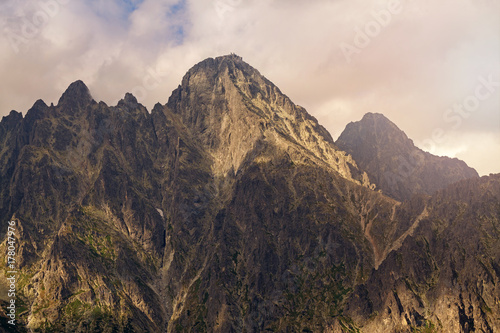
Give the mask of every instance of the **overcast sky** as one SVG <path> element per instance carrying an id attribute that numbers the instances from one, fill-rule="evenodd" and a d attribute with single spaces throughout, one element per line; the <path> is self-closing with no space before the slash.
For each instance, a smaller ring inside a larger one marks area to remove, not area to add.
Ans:
<path id="1" fill-rule="evenodd" d="M 482 175 L 500 172 L 500 2 L 496 0 L 321 0 L 309 1 L 287 0 L 35 0 L 2 0 L 0 7 L 0 117 L 13 109 L 25 113 L 37 99 L 56 104 L 61 94 L 71 82 L 81 79 L 88 85 L 94 98 L 113 105 L 130 91 L 149 109 L 157 102 L 164 104 L 187 70 L 201 60 L 234 52 L 272 81 L 297 104 L 303 106 L 327 128 L 336 140 L 349 121 L 357 121 L 367 112 L 383 113 L 411 137 L 417 146 L 432 153 L 463 159 Z"/>

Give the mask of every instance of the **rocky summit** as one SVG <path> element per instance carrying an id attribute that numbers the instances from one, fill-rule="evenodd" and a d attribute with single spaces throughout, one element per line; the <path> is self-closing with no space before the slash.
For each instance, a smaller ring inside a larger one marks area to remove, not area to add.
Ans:
<path id="1" fill-rule="evenodd" d="M 407 200 L 416 194 L 431 194 L 457 181 L 480 176 L 474 169 L 467 166 L 465 162 L 454 158 L 436 156 L 423 151 L 414 145 L 412 140 L 392 122 L 381 114 L 373 113 L 368 113 L 360 121 L 348 124 L 336 142 L 338 147 L 352 155 L 361 168 L 366 171 L 371 180 L 387 195 L 399 200 Z"/>
<path id="2" fill-rule="evenodd" d="M 481 178 L 462 162 L 424 155 L 423 166 L 406 178 L 398 178 L 396 191 L 380 177 L 394 170 L 398 156 L 411 156 L 414 149 L 406 135 L 381 115 L 367 115 L 364 126 L 349 125 L 337 142 L 304 108 L 296 105 L 272 83 L 235 54 L 202 61 L 189 70 L 165 105 L 157 104 L 150 112 L 129 93 L 114 107 L 95 101 L 82 81 L 73 82 L 54 107 L 38 100 L 24 116 L 14 110 L 0 122 L 0 251 L 9 251 L 8 226 L 15 224 L 16 296 L 16 326 L 9 325 L 8 266 L 0 271 L 0 325 L 4 331 L 29 332 L 497 332 L 500 328 L 500 174 Z M 429 177 L 438 177 L 442 182 L 432 185 Z"/>

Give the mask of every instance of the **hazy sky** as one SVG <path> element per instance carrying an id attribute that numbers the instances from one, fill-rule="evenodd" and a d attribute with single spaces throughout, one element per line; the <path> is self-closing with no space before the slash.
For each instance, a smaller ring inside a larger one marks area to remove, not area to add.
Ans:
<path id="1" fill-rule="evenodd" d="M 156 102 L 165 103 L 188 69 L 203 59 L 234 52 L 272 81 L 297 104 L 303 106 L 323 124 L 336 139 L 349 121 L 357 121 L 367 112 L 383 113 L 403 130 L 419 147 L 436 154 L 461 158 L 483 175 L 500 171 L 500 0 L 408 0 L 404 1 L 332 0 L 299 1 L 295 0 L 63 0 L 2 0 L 0 7 L 0 117 L 14 109 L 25 113 L 37 99 L 55 103 L 70 82 L 81 79 L 88 85 L 95 99 L 113 105 L 129 91 L 150 109 Z"/>

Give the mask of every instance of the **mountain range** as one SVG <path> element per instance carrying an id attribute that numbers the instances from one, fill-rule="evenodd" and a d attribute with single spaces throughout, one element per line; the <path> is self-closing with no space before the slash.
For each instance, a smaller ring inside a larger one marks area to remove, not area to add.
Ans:
<path id="1" fill-rule="evenodd" d="M 0 122 L 0 251 L 7 254 L 9 222 L 16 222 L 17 326 L 8 324 L 7 267 L 0 272 L 1 326 L 5 331 L 68 332 L 490 332 L 500 331 L 500 174 L 481 177 L 462 161 L 434 156 L 417 149 L 406 135 L 381 114 L 367 114 L 361 121 L 349 124 L 336 142 L 319 122 L 237 55 L 205 59 L 190 69 L 164 105 L 157 103 L 150 112 L 129 93 L 114 107 L 94 100 L 83 81 L 72 82 L 55 106 L 38 100 L 24 116 L 14 110 Z"/>

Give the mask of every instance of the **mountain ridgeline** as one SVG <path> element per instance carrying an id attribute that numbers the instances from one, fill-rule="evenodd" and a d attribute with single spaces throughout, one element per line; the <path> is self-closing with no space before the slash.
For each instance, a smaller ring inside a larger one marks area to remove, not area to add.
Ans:
<path id="1" fill-rule="evenodd" d="M 464 162 L 455 158 L 439 157 L 423 151 L 415 146 L 412 141 L 393 123 L 381 114 L 367 113 L 361 121 L 348 124 L 336 142 L 338 147 L 352 155 L 354 159 L 358 162 L 361 169 L 366 171 L 370 179 L 386 194 L 398 200 L 407 200 L 416 194 L 422 193 L 431 195 L 436 191 L 458 181 L 470 178 L 479 177 L 478 173 Z"/>
<path id="2" fill-rule="evenodd" d="M 189 70 L 165 105 L 157 104 L 150 112 L 128 93 L 115 107 L 94 101 L 83 81 L 72 82 L 55 107 L 38 100 L 25 115 L 14 111 L 0 121 L 0 251 L 7 253 L 7 222 L 16 222 L 17 327 L 7 324 L 6 267 L 0 272 L 0 325 L 5 331 L 70 332 L 493 332 L 500 330 L 500 174 L 481 178 L 463 162 L 440 159 L 424 153 L 422 165 L 408 177 L 389 184 L 382 176 L 397 169 L 398 156 L 410 156 L 414 148 L 392 122 L 378 115 L 366 115 L 361 126 L 349 125 L 336 143 L 316 119 L 294 103 L 273 84 L 235 54 L 202 61 Z"/>

